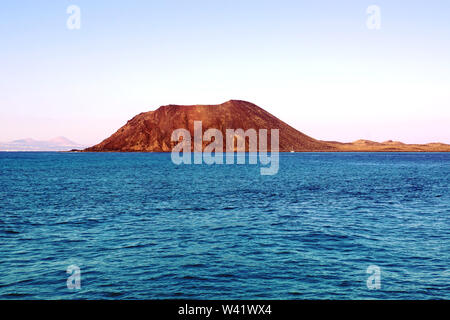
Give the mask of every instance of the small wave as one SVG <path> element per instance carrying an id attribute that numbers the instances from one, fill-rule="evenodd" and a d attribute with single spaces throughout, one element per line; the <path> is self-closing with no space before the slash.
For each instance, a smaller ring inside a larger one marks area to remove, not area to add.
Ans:
<path id="1" fill-rule="evenodd" d="M 226 211 L 230 210 L 234 210 L 238 208 L 237 207 L 227 206 L 225 207 L 223 207 L 222 210 L 226 210 Z"/>
<path id="2" fill-rule="evenodd" d="M 113 291 L 115 292 L 106 292 L 105 295 L 106 297 L 110 297 L 113 298 L 122 296 L 125 294 L 122 292 L 117 292 Z"/>
<path id="3" fill-rule="evenodd" d="M 222 274 L 218 274 L 214 275 L 214 277 L 225 278 L 232 278 L 236 277 L 235 275 L 226 273 L 220 273 Z"/>
<path id="4" fill-rule="evenodd" d="M 201 268 L 206 267 L 206 265 L 202 263 L 198 263 L 194 264 L 187 264 L 181 266 L 184 268 Z"/>
<path id="5" fill-rule="evenodd" d="M 9 298 L 22 298 L 29 297 L 32 295 L 25 293 L 6 293 L 8 294 L 4 294 L 0 296 L 0 297 Z"/>
<path id="6" fill-rule="evenodd" d="M 208 279 L 197 276 L 187 275 L 186 275 L 182 277 L 182 279 L 189 280 L 195 280 L 204 281 L 208 281 Z"/>
<path id="7" fill-rule="evenodd" d="M 129 244 L 131 245 L 127 245 L 123 247 L 124 249 L 135 248 L 141 248 L 146 247 L 149 245 L 147 244 Z"/>
<path id="8" fill-rule="evenodd" d="M 9 234 L 20 234 L 20 232 L 15 230 L 9 229 L 5 230 L 3 230 L 4 233 Z"/>

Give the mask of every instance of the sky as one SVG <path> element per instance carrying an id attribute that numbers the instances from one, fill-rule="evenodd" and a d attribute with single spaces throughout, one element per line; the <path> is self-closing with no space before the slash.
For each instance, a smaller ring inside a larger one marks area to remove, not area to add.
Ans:
<path id="1" fill-rule="evenodd" d="M 170 104 L 216 104 L 235 99 L 253 102 L 307 135 L 323 140 L 350 141 L 365 139 L 380 141 L 391 139 L 409 143 L 450 142 L 450 1 L 360 1 L 210 0 L 151 0 L 141 1 L 65 0 L 53 1 L 18 0 L 0 2 L 0 142 L 30 137 L 41 141 L 61 135 L 82 144 L 91 145 L 101 141 L 113 133 L 136 114 Z M 67 12 L 70 5 L 76 5 L 80 10 L 79 20 L 74 20 L 73 11 Z M 379 15 L 366 11 L 370 5 L 377 5 Z M 68 28 L 68 20 L 71 27 L 78 21 L 80 28 Z"/>

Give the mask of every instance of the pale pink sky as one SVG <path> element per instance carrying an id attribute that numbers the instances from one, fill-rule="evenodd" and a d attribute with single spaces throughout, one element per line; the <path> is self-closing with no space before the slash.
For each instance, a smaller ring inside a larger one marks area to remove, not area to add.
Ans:
<path id="1" fill-rule="evenodd" d="M 257 104 L 297 129 L 317 139 L 347 141 L 366 139 L 381 141 L 392 139 L 409 143 L 450 142 L 450 23 L 448 2 L 432 1 L 420 4 L 407 1 L 380 1 L 381 15 L 381 30 L 369 30 L 366 25 L 368 4 L 357 1 L 345 1 L 339 4 L 332 1 L 288 1 L 184 2 L 144 1 L 133 4 L 80 0 L 81 16 L 81 30 L 66 29 L 67 4 L 44 1 L 24 6 L 14 1 L 2 5 L 0 16 L 0 142 L 29 137 L 42 140 L 61 135 L 79 143 L 94 144 L 109 136 L 136 114 L 167 104 L 216 104 L 232 99 L 246 100 Z"/>

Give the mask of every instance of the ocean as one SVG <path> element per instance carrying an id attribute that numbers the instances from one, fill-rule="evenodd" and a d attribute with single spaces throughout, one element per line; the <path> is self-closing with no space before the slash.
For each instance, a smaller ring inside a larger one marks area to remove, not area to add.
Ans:
<path id="1" fill-rule="evenodd" d="M 326 299 L 450 299 L 450 153 L 281 153 L 278 175 L 262 176 L 258 165 L 174 165 L 168 153 L 4 153 L 0 154 L 0 299 Z M 79 289 L 68 286 L 68 266 L 80 268 Z M 379 270 L 377 287 L 370 286 L 370 268 Z"/>

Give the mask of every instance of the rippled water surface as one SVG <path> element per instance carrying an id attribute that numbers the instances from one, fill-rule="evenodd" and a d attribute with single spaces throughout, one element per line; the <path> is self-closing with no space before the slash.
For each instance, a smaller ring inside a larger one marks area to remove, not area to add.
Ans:
<path id="1" fill-rule="evenodd" d="M 258 165 L 173 165 L 168 154 L 121 153 L 92 154 L 88 153 L 0 153 L 0 299 L 7 299 L 143 299 L 166 298 L 235 299 L 450 299 L 450 154 L 438 153 L 289 153 L 281 155 L 279 174 L 261 177 Z M 67 289 L 67 267 L 74 264 L 81 268 L 81 290 L 75 291 Z M 372 264 L 381 267 L 381 290 L 368 290 L 366 268 Z"/>

